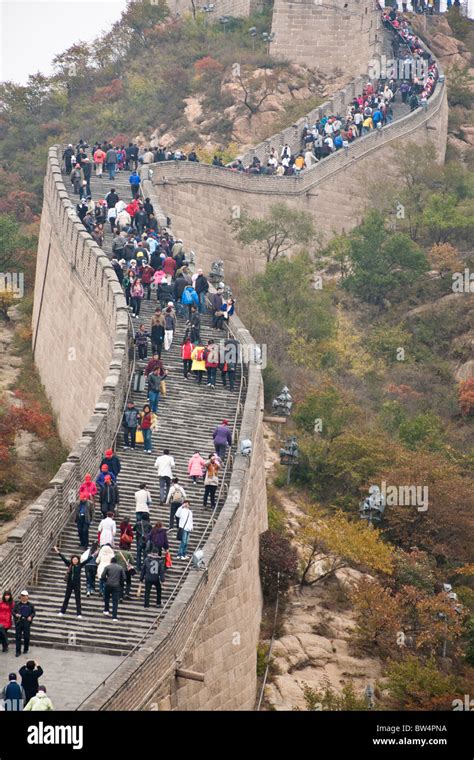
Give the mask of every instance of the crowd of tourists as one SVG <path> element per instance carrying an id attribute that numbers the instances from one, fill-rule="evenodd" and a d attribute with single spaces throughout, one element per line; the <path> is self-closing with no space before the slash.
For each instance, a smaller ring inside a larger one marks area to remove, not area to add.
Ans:
<path id="1" fill-rule="evenodd" d="M 160 396 L 166 393 L 165 379 L 169 375 L 160 356 L 171 348 L 177 315 L 185 318 L 187 327 L 180 349 L 184 379 L 194 378 L 198 385 L 207 374 L 207 387 L 215 389 L 218 370 L 223 385 L 233 392 L 237 365 L 238 345 L 233 339 L 201 341 L 200 318 L 209 306 L 213 315 L 213 328 L 221 331 L 234 310 L 234 299 L 226 298 L 221 287 L 209 298 L 209 283 L 201 268 L 193 274 L 181 240 L 175 239 L 169 230 L 154 224 L 154 210 L 149 198 L 139 201 L 131 183 L 132 202 L 122 202 L 113 186 L 102 200 L 93 202 L 89 184 L 93 170 L 100 179 L 110 148 L 97 156 L 97 144 L 93 151 L 95 167 L 89 171 L 88 145 L 82 140 L 74 150 L 71 145 L 63 152 L 64 168 L 79 191 L 78 214 L 82 204 L 88 205 L 86 214 L 81 217 L 85 227 L 98 241 L 103 239 L 103 225 L 109 221 L 114 236 L 111 259 L 134 317 L 139 318 L 141 300 L 156 294 L 157 304 L 149 329 L 142 322 L 135 332 L 137 359 L 146 363 L 143 373 L 147 383 L 147 402 L 140 411 L 131 400 L 127 403 L 122 420 L 124 450 L 136 448 L 141 442 L 145 454 L 152 454 L 152 432 L 156 427 Z M 152 496 L 147 484 L 141 482 L 135 494 L 135 518 L 119 517 L 120 495 L 118 482 L 121 466 L 119 455 L 111 448 L 104 453 L 96 478 L 87 472 L 79 488 L 74 516 L 81 552 L 68 557 L 55 545 L 54 550 L 66 567 L 64 599 L 58 616 L 65 616 L 73 595 L 78 619 L 83 618 L 82 586 L 87 596 L 101 594 L 104 604 L 103 614 L 117 621 L 119 603 L 130 598 L 133 576 L 139 578 L 138 595 L 144 590 L 144 608 L 150 608 L 152 590 L 156 591 L 156 607 L 162 607 L 162 588 L 168 568 L 172 566 L 168 532 L 175 529 L 179 546 L 175 560 L 188 560 L 188 543 L 193 527 L 193 512 L 185 489 L 176 475 L 174 458 L 166 448 L 155 460 L 161 505 L 169 509 L 169 526 L 151 520 Z M 227 419 L 214 429 L 212 440 L 215 449 L 204 458 L 197 450 L 187 463 L 190 482 L 203 485 L 202 507 L 216 509 L 219 478 L 233 438 Z M 17 658 L 29 651 L 31 627 L 37 612 L 25 589 L 16 603 L 9 591 L 4 592 L 0 606 L 0 639 L 4 653 L 9 649 L 9 632 L 14 630 Z M 36 683 L 34 695 L 27 687 L 30 669 L 40 678 L 42 671 L 33 661 L 28 661 L 21 686 L 13 672 L 4 691 L 5 709 L 50 710 L 52 706 L 44 688 Z M 137 152 L 129 152 L 119 160 L 130 172 L 130 180 L 136 175 Z M 97 511 L 100 515 L 97 539 L 91 541 L 89 533 Z M 83 173 L 80 185 L 72 174 L 74 168 Z"/>

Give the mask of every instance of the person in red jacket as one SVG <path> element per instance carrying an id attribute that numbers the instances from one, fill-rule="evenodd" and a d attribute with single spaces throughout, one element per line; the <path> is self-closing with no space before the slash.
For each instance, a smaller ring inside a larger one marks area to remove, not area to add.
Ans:
<path id="1" fill-rule="evenodd" d="M 181 347 L 181 356 L 183 363 L 183 375 L 186 380 L 191 369 L 192 363 L 192 357 L 191 355 L 194 347 L 190 339 L 188 332 L 186 331 Z"/>
<path id="2" fill-rule="evenodd" d="M 2 652 L 8 652 L 8 642 L 7 631 L 11 628 L 12 622 L 12 612 L 14 601 L 10 591 L 4 591 L 0 605 L 0 640 L 2 644 Z"/>
<path id="3" fill-rule="evenodd" d="M 176 265 L 176 260 L 171 257 L 173 256 L 167 256 L 164 261 L 162 268 L 165 273 L 168 277 L 174 278 L 176 271 L 177 263 Z"/>
<path id="4" fill-rule="evenodd" d="M 143 433 L 144 443 L 144 453 L 151 454 L 152 452 L 152 433 L 151 429 L 152 425 L 152 412 L 150 404 L 145 404 L 141 413 L 140 414 L 140 426 Z"/>
<path id="5" fill-rule="evenodd" d="M 142 270 L 141 278 L 143 287 L 146 294 L 146 299 L 150 301 L 151 295 L 151 284 L 153 280 L 155 270 L 148 264 L 145 264 Z"/>
<path id="6" fill-rule="evenodd" d="M 92 479 L 91 474 L 87 473 L 85 476 L 84 482 L 80 485 L 79 492 L 79 498 L 81 499 L 88 500 L 94 502 L 94 498 L 97 493 L 98 489 L 96 483 Z"/>

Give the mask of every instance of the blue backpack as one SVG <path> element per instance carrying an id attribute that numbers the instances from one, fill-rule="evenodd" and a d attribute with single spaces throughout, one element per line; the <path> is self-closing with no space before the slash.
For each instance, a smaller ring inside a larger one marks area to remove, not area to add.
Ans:
<path id="1" fill-rule="evenodd" d="M 181 302 L 184 305 L 190 305 L 194 303 L 195 302 L 195 298 L 194 297 L 195 291 L 191 286 L 187 286 L 184 290 L 182 295 Z"/>

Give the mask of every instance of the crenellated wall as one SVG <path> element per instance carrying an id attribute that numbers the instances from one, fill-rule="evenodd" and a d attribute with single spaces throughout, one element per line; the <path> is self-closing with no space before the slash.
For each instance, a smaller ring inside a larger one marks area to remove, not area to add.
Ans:
<path id="1" fill-rule="evenodd" d="M 254 10 L 259 8 L 263 4 L 258 0 L 213 0 L 214 10 L 209 16 L 212 21 L 218 21 L 219 17 L 226 15 L 237 17 L 247 16 Z M 193 4 L 196 13 L 199 13 L 200 9 L 205 5 L 211 5 L 211 3 L 207 3 L 203 0 L 197 0 L 193 3 L 189 0 L 167 0 L 167 4 L 173 16 L 177 14 L 183 15 L 189 13 L 193 14 Z"/>
<path id="2" fill-rule="evenodd" d="M 381 23 L 378 5 L 375 0 L 274 0 L 272 31 L 276 36 L 269 49 L 273 56 L 316 68 L 328 74 L 333 73 L 337 70 L 352 75 L 366 73 L 369 60 L 380 53 L 381 33 Z"/>
<path id="3" fill-rule="evenodd" d="M 365 183 L 395 177 L 397 173 L 397 149 L 408 142 L 419 144 L 434 143 L 439 161 L 443 161 L 445 156 L 448 112 L 445 83 L 441 81 L 429 101 L 427 112 L 421 109 L 358 139 L 345 150 L 338 151 L 298 176 L 285 177 L 250 175 L 233 172 L 228 169 L 189 162 L 166 162 L 154 165 L 152 180 L 161 203 L 172 219 L 175 232 L 186 237 L 188 244 L 208 268 L 217 255 L 225 261 L 225 278 L 230 281 L 244 270 L 250 274 L 263 268 L 266 262 L 236 242 L 228 223 L 233 215 L 246 208 L 252 215 L 265 216 L 273 204 L 282 202 L 311 214 L 318 230 L 326 240 L 332 233 L 350 229 L 358 223 L 366 207 Z M 343 103 L 353 96 L 352 84 L 337 96 Z M 268 141 L 279 150 L 286 140 L 283 132 L 279 139 Z M 330 112 L 334 105 L 333 101 L 326 106 Z M 256 153 L 265 149 L 260 145 Z"/>

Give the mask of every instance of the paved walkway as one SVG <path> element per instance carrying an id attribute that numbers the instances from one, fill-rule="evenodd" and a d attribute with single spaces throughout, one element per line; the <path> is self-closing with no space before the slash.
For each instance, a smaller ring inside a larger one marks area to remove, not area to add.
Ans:
<path id="1" fill-rule="evenodd" d="M 25 664 L 28 659 L 34 659 L 43 668 L 44 674 L 39 683 L 46 686 L 48 695 L 51 699 L 55 710 L 75 710 L 78 706 L 99 684 L 105 676 L 120 664 L 120 657 L 102 654 L 87 653 L 31 646 L 27 655 L 16 658 L 14 643 L 7 653 L 0 652 L 0 692 L 8 681 L 9 672 L 18 672 L 19 668 Z"/>

